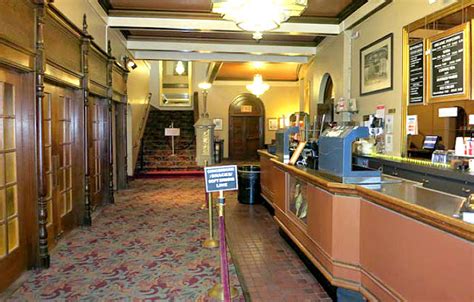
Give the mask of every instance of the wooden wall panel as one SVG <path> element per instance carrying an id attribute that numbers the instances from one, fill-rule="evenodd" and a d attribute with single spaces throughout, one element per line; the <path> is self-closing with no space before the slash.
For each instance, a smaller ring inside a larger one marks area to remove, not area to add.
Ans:
<path id="1" fill-rule="evenodd" d="M 47 60 L 56 64 L 68 71 L 77 73 L 81 73 L 81 50 L 80 45 L 81 43 L 79 34 L 74 33 L 67 27 L 65 23 L 59 21 L 57 17 L 54 16 L 52 12 L 48 10 L 48 12 L 45 17 L 44 39 L 45 41 L 45 52 Z"/>
<path id="2" fill-rule="evenodd" d="M 94 82 L 99 85 L 105 87 L 107 86 L 107 57 L 103 55 L 100 51 L 93 47 L 92 47 L 89 53 L 89 77 L 91 82 Z"/>
<path id="3" fill-rule="evenodd" d="M 125 95 L 127 90 L 126 83 L 126 76 L 123 70 L 119 69 L 118 67 L 114 66 L 112 76 L 112 85 L 114 93 Z"/>
<path id="4" fill-rule="evenodd" d="M 34 6 L 30 0 L 2 0 L 0 6 L 0 39 L 5 39 L 33 53 L 35 49 L 35 36 L 34 32 L 35 28 L 35 19 Z"/>

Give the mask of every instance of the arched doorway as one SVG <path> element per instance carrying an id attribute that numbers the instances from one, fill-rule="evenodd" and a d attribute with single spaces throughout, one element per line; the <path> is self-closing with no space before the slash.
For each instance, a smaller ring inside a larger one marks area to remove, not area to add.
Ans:
<path id="1" fill-rule="evenodd" d="M 322 116 L 325 115 L 325 123 L 334 121 L 334 87 L 332 79 L 330 75 L 327 73 L 323 76 L 320 87 L 319 98 L 317 106 L 318 126 L 320 128 Z"/>
<path id="2" fill-rule="evenodd" d="M 264 144 L 264 131 L 265 111 L 263 102 L 259 98 L 252 94 L 244 93 L 234 99 L 229 108 L 229 157 L 233 160 L 252 160 L 258 158 L 257 150 L 263 148 Z"/>

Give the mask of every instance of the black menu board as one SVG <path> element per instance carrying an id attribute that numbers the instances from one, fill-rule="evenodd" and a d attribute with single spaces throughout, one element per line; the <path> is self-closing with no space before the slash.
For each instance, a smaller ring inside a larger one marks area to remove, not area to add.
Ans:
<path id="1" fill-rule="evenodd" d="M 431 42 L 431 92 L 431 96 L 434 98 L 457 95 L 465 93 L 464 80 L 464 32 L 460 32 Z"/>
<path id="2" fill-rule="evenodd" d="M 424 43 L 425 42 L 421 41 L 410 45 L 409 50 L 409 104 L 423 103 L 424 99 Z"/>

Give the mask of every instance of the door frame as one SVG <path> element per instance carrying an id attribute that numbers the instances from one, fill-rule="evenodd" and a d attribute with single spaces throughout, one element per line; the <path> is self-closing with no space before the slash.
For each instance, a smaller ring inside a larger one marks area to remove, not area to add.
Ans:
<path id="1" fill-rule="evenodd" d="M 232 148 L 233 144 L 233 117 L 259 117 L 259 144 L 258 149 L 262 149 L 264 147 L 265 137 L 265 109 L 264 104 L 261 99 L 253 94 L 247 93 L 242 93 L 233 99 L 229 107 L 229 114 L 228 118 L 229 122 L 228 136 L 229 140 L 228 144 L 229 152 L 229 159 L 235 159 L 235 155 Z M 242 112 L 242 106 L 252 106 L 251 112 Z"/>

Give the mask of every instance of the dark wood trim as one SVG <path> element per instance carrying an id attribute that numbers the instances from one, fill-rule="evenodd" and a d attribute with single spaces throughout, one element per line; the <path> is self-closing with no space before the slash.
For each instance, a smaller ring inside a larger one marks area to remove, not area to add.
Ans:
<path id="1" fill-rule="evenodd" d="M 88 63 L 89 51 L 92 37 L 89 34 L 87 28 L 88 28 L 86 16 L 84 13 L 83 20 L 83 36 L 81 40 L 81 64 L 83 76 L 82 81 L 82 94 L 84 106 L 83 110 L 84 120 L 83 129 L 84 151 L 84 179 L 85 183 L 84 194 L 84 205 L 85 207 L 83 221 L 83 225 L 88 226 L 92 226 L 92 220 L 91 216 L 92 212 L 90 191 L 91 187 L 90 176 L 89 151 L 89 101 L 89 68 Z"/>
<path id="2" fill-rule="evenodd" d="M 218 20 L 222 20 L 221 15 L 216 13 L 196 12 L 186 12 L 164 11 L 157 11 L 141 10 L 119 9 L 111 9 L 107 12 L 109 16 L 120 17 L 144 17 L 167 18 L 192 19 Z M 99 0 L 100 2 L 105 0 Z"/>
<path id="3" fill-rule="evenodd" d="M 108 12 L 112 9 L 112 5 L 111 5 L 109 0 L 98 0 L 98 1 L 100 5 L 104 10 L 108 15 L 110 13 Z"/>
<path id="4" fill-rule="evenodd" d="M 108 48 L 107 55 L 108 53 L 107 68 L 107 90 L 108 112 L 108 126 L 109 134 L 108 132 L 109 144 L 109 150 L 108 154 L 109 166 L 108 184 L 109 194 L 109 203 L 115 203 L 114 194 L 114 169 L 113 144 L 114 140 L 113 133 L 113 124 L 114 120 L 113 109 L 113 68 L 115 60 L 116 59 L 112 56 L 112 52 L 110 40 L 108 42 Z"/>
<path id="5" fill-rule="evenodd" d="M 48 234 L 47 230 L 48 214 L 47 204 L 45 200 L 46 193 L 44 157 L 43 134 L 43 103 L 45 95 L 44 92 L 45 65 L 44 33 L 45 17 L 47 8 L 45 3 L 36 5 L 36 64 L 35 75 L 36 81 L 35 85 L 36 89 L 36 106 L 35 110 L 36 136 L 37 168 L 38 197 L 37 201 L 38 205 L 39 247 L 39 268 L 49 268 L 50 264 L 50 257 L 48 247 Z"/>
<path id="6" fill-rule="evenodd" d="M 207 82 L 209 83 L 213 83 L 216 79 L 219 72 L 223 64 L 223 62 L 213 62 L 208 66 L 207 75 Z"/>
<path id="7" fill-rule="evenodd" d="M 338 23 L 342 22 L 343 21 L 352 14 L 358 9 L 368 2 L 368 0 L 357 0 L 353 1 L 337 15 Z"/>
<path id="8" fill-rule="evenodd" d="M 327 17 L 297 16 L 293 16 L 295 17 L 291 17 L 285 22 L 292 23 L 300 23 L 319 24 L 337 24 L 340 22 L 338 17 Z"/>

